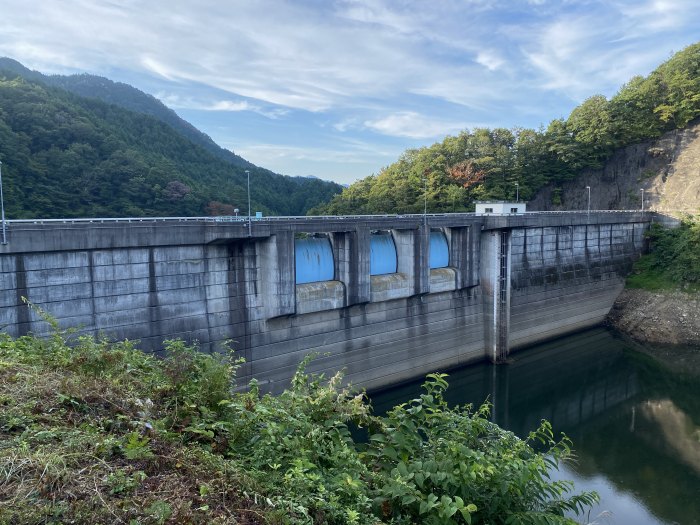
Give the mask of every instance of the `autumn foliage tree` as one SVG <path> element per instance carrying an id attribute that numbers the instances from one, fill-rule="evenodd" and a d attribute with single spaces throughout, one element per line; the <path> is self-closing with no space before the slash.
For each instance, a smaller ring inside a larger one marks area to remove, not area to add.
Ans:
<path id="1" fill-rule="evenodd" d="M 217 201 L 210 201 L 206 206 L 205 210 L 208 216 L 229 216 L 234 215 L 234 211 L 235 209 L 233 205 L 228 204 Z"/>
<path id="2" fill-rule="evenodd" d="M 472 160 L 469 159 L 464 161 L 459 162 L 451 167 L 447 168 L 447 172 L 451 179 L 456 182 L 464 188 L 467 189 L 481 182 L 485 179 L 486 174 L 484 171 L 477 168 Z"/>

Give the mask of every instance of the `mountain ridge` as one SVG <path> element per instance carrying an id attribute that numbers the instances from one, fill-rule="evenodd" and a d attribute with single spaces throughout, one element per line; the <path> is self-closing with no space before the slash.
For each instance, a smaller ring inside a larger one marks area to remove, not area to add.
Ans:
<path id="1" fill-rule="evenodd" d="M 88 98 L 95 98 L 109 104 L 113 104 L 131 111 L 152 116 L 171 126 L 182 135 L 221 158 L 230 162 L 235 165 L 247 168 L 260 168 L 231 151 L 221 147 L 213 141 L 210 137 L 182 118 L 173 110 L 169 108 L 154 96 L 144 92 L 126 83 L 114 81 L 105 77 L 84 73 L 72 75 L 46 75 L 40 72 L 28 68 L 19 62 L 9 57 L 0 57 L 0 71 L 4 70 L 15 73 L 29 80 L 41 82 L 51 86 L 61 88 L 80 96 Z"/>
<path id="2" fill-rule="evenodd" d="M 3 171 L 6 211 L 9 218 L 41 218 L 96 217 L 233 215 L 236 207 L 243 214 L 247 212 L 246 168 L 250 170 L 252 211 L 281 215 L 304 215 L 308 209 L 328 200 L 342 188 L 339 184 L 317 179 L 280 175 L 259 167 L 225 159 L 187 137 L 162 120 L 143 112 L 135 112 L 94 97 L 83 97 L 63 88 L 46 83 L 42 74 L 19 70 L 15 62 L 13 71 L 0 69 L 0 158 L 3 162 Z"/>

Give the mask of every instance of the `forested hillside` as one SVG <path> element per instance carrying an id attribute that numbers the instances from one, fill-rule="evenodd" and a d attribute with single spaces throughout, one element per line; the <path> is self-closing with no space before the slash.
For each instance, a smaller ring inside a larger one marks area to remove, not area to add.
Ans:
<path id="1" fill-rule="evenodd" d="M 700 44 L 695 44 L 676 54 L 646 77 L 634 77 L 609 100 L 601 95 L 592 96 L 574 109 L 566 119 L 555 119 L 542 129 L 503 128 L 466 130 L 429 147 L 408 150 L 393 164 L 345 189 L 328 204 L 315 208 L 311 213 L 399 213 L 422 212 L 426 195 L 428 212 L 473 211 L 473 201 L 484 199 L 515 199 L 517 182 L 521 199 L 529 200 L 541 187 L 550 186 L 551 203 L 555 205 L 561 201 L 561 186 L 577 177 L 583 170 L 600 168 L 617 149 L 649 139 L 658 137 L 667 131 L 683 127 L 700 114 Z"/>
<path id="2" fill-rule="evenodd" d="M 95 98 L 107 103 L 116 105 L 128 110 L 152 116 L 169 125 L 176 131 L 193 142 L 203 147 L 215 155 L 234 164 L 248 168 L 256 166 L 236 154 L 219 146 L 208 136 L 183 119 L 157 99 L 127 84 L 90 74 L 68 75 L 45 75 L 39 72 L 31 70 L 14 60 L 6 57 L 0 57 L 0 71 L 4 71 L 18 75 L 30 81 L 40 82 L 49 86 L 59 87 L 82 97 Z"/>
<path id="3" fill-rule="evenodd" d="M 94 99 L 81 97 L 59 88 L 23 78 L 12 72 L 0 72 L 0 157 L 2 161 L 6 214 L 8 218 L 111 216 L 188 216 L 232 214 L 235 207 L 247 212 L 245 164 L 231 162 L 194 143 L 161 120 Z M 252 208 L 268 214 L 291 215 L 304 214 L 309 208 L 329 199 L 341 189 L 337 184 L 309 178 L 282 176 L 250 165 Z"/>

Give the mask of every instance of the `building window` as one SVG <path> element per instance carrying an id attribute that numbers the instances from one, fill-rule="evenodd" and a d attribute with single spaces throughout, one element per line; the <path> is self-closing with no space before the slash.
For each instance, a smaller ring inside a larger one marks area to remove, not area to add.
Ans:
<path id="1" fill-rule="evenodd" d="M 493 208 L 485 208 L 485 213 L 493 213 Z"/>
<path id="2" fill-rule="evenodd" d="M 518 212 L 518 208 L 511 208 L 511 213 L 516 213 Z"/>

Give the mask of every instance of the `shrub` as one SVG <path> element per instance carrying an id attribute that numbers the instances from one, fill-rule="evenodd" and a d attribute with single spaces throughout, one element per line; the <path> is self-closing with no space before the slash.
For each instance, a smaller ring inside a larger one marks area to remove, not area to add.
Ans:
<path id="1" fill-rule="evenodd" d="M 689 290 L 698 290 L 700 286 L 700 221 L 698 217 L 686 216 L 677 228 L 664 228 L 657 224 L 653 224 L 648 234 L 650 242 L 650 253 L 642 257 L 635 265 L 633 273 L 628 280 L 629 287 L 643 288 L 652 290 L 674 288 L 681 288 Z"/>
<path id="2" fill-rule="evenodd" d="M 140 353 L 131 342 L 111 343 L 82 336 L 68 345 L 57 330 L 49 339 L 0 337 L 0 522 L 19 523 L 72 522 L 181 523 L 398 524 L 566 524 L 597 499 L 595 493 L 572 494 L 570 482 L 550 481 L 549 471 L 572 456 L 568 439 L 555 440 L 547 422 L 524 440 L 488 421 L 489 406 L 448 408 L 443 395 L 448 385 L 443 374 L 428 375 L 422 396 L 394 408 L 384 417 L 373 415 L 364 395 L 342 385 L 340 373 L 329 379 L 305 372 L 311 356 L 302 362 L 289 388 L 279 396 L 261 395 L 254 381 L 247 392 L 231 391 L 237 363 L 224 356 L 207 355 L 177 340 L 164 343 L 169 356 L 162 360 Z M 366 429 L 367 439 L 358 439 Z"/>

